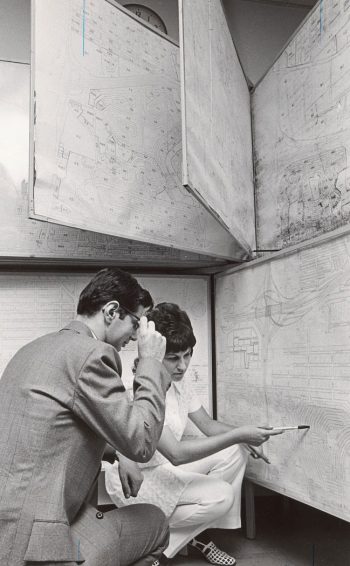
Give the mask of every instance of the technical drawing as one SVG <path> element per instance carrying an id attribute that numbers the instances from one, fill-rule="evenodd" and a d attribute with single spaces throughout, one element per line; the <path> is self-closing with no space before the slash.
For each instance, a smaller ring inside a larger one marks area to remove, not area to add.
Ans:
<path id="1" fill-rule="evenodd" d="M 349 375 L 350 349 L 350 236 L 344 237 L 282 258 L 252 266 L 217 279 L 217 390 L 219 419 L 236 424 L 250 424 L 275 426 L 305 424 L 311 425 L 309 432 L 285 433 L 280 437 L 271 438 L 263 447 L 272 463 L 269 467 L 259 461 L 250 464 L 248 476 L 263 485 L 349 521 L 350 517 L 350 383 Z"/>
<path id="2" fill-rule="evenodd" d="M 312 238 L 349 223 L 350 218 L 349 205 L 350 185 L 349 164 L 350 142 L 350 32 L 349 3 L 329 0 L 322 3 L 322 18 L 320 14 L 320 4 L 315 7 L 279 58 L 258 86 L 253 96 L 253 114 L 256 166 L 257 212 L 257 235 L 260 248 L 279 248 Z"/>
<path id="3" fill-rule="evenodd" d="M 36 112 L 34 131 L 35 139 L 35 172 L 33 216 L 84 229 L 202 253 L 231 257 L 234 240 L 181 184 L 181 115 L 178 46 L 137 21 L 125 10 L 106 1 L 86 0 L 85 11 L 80 0 L 65 0 L 59 4 L 52 0 L 45 2 L 33 2 L 35 24 L 34 51 L 35 96 Z"/>
<path id="4" fill-rule="evenodd" d="M 0 278 L 0 295 L 1 299 L 0 320 L 0 338 L 2 346 L 0 353 L 0 377 L 6 365 L 18 349 L 30 341 L 46 333 L 57 331 L 75 318 L 77 302 L 81 291 L 94 274 L 75 275 L 63 275 L 59 273 L 44 274 L 27 273 L 25 277 L 21 274 L 3 274 Z M 210 367 L 208 285 L 207 278 L 141 276 L 137 278 L 143 286 L 149 290 L 156 304 L 165 300 L 177 303 L 189 314 L 197 340 L 190 368 L 186 376 L 192 383 L 205 408 L 210 409 L 210 386 L 211 382 Z M 132 368 L 134 360 L 137 356 L 137 344 L 131 341 L 126 349 L 120 353 L 124 370 L 122 377 L 126 388 L 131 388 L 133 379 Z M 191 304 L 201 304 L 201 311 L 192 312 Z"/>
<path id="5" fill-rule="evenodd" d="M 143 258 L 154 263 L 177 262 L 183 265 L 189 262 L 221 262 L 214 258 L 163 246 L 158 246 L 132 240 L 77 229 L 47 222 L 28 219 L 29 121 L 29 109 L 30 69 L 24 64 L 0 62 L 1 70 L 0 99 L 0 120 L 4 127 L 0 129 L 0 181 L 2 204 L 0 211 L 0 254 L 5 257 L 25 257 L 94 260 L 102 261 L 115 260 L 133 264 Z M 63 148 L 59 146 L 59 153 L 62 157 Z"/>
<path id="6" fill-rule="evenodd" d="M 0 356 L 0 376 L 8 362 L 18 349 L 30 341 L 46 333 L 57 331 L 68 323 L 75 317 L 77 300 L 82 289 L 89 280 L 89 275 L 35 274 L 28 273 L 24 278 L 22 274 L 3 274 L 0 279 L 0 294 L 2 303 L 0 329 L 2 346 Z"/>
<path id="7" fill-rule="evenodd" d="M 320 154 L 313 158 L 309 157 L 288 166 L 283 175 L 277 200 L 277 215 L 280 215 L 280 235 L 283 246 L 295 242 L 299 234 L 304 234 L 305 239 L 310 239 L 317 233 L 334 229 L 350 221 L 350 183 L 342 183 L 341 176 L 346 170 L 347 161 L 345 148 L 336 148 L 330 151 Z"/>
<path id="8" fill-rule="evenodd" d="M 184 183 L 198 194 L 203 202 L 217 214 L 236 238 L 248 247 L 255 248 L 255 224 L 250 99 L 249 90 L 231 36 L 220 0 L 181 0 L 183 19 L 183 39 L 182 62 L 184 78 L 183 115 L 183 123 L 186 139 L 184 146 Z"/>

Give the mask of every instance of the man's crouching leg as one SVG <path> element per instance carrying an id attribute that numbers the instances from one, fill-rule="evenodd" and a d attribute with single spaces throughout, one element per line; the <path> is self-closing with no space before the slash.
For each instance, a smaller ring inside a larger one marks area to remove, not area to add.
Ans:
<path id="1" fill-rule="evenodd" d="M 90 506 L 86 506 L 81 512 L 72 526 L 72 532 L 82 560 L 85 566 L 148 566 L 153 564 L 167 547 L 169 538 L 168 522 L 164 514 L 158 507 L 147 504 L 136 504 L 102 513 Z"/>
<path id="2" fill-rule="evenodd" d="M 140 566 L 152 565 L 159 558 L 168 545 L 169 539 L 169 534 L 168 521 L 164 514 L 158 507 L 148 504 L 136 504 L 119 509 L 122 526 L 120 537 L 120 566 L 125 566 L 129 565 Z"/>

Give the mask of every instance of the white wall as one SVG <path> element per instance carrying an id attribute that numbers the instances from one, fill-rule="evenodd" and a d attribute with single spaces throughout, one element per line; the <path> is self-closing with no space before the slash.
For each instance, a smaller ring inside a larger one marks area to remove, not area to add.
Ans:
<path id="1" fill-rule="evenodd" d="M 245 73 L 250 82 L 255 85 L 265 72 L 270 68 L 276 57 L 308 13 L 310 8 L 302 6 L 281 5 L 254 1 L 244 0 L 223 0 L 229 27 Z"/>
<path id="2" fill-rule="evenodd" d="M 30 0 L 0 0 L 0 59 L 9 61 L 29 63 L 30 59 Z"/>

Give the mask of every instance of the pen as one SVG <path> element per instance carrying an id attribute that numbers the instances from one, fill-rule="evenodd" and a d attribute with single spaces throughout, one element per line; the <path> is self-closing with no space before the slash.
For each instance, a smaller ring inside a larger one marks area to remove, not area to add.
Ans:
<path id="1" fill-rule="evenodd" d="M 251 454 L 254 459 L 261 459 L 267 463 L 268 464 L 270 464 L 270 462 L 266 456 L 262 453 L 260 453 L 254 449 L 251 445 L 246 445 Z"/>
<path id="2" fill-rule="evenodd" d="M 292 430 L 308 429 L 311 427 L 308 425 L 300 425 L 296 426 L 287 426 L 273 427 L 272 430 L 279 430 L 283 431 Z"/>

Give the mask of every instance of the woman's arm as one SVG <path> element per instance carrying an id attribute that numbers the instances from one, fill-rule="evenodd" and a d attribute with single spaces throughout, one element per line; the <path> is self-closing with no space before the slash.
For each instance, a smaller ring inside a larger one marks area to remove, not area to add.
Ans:
<path id="1" fill-rule="evenodd" d="M 235 427 L 226 424 L 212 419 L 202 405 L 198 410 L 188 415 L 190 419 L 198 428 L 201 432 L 207 436 L 213 436 L 224 433 L 230 431 Z"/>
<path id="2" fill-rule="evenodd" d="M 175 466 L 195 461 L 217 452 L 232 445 L 242 443 L 248 443 L 258 447 L 272 435 L 280 434 L 270 429 L 251 426 L 240 427 L 235 429 L 231 428 L 225 432 L 204 438 L 200 437 L 194 439 L 178 441 L 173 434 L 168 426 L 164 426 L 163 431 L 158 446 L 159 452 L 169 460 Z"/>
<path id="3" fill-rule="evenodd" d="M 201 406 L 198 410 L 188 415 L 190 419 L 198 428 L 201 432 L 207 436 L 213 436 L 232 430 L 233 426 L 213 419 L 210 416 L 205 409 Z M 263 456 L 263 451 L 262 447 L 257 447 L 253 448 L 248 444 L 244 444 L 255 459 Z M 265 461 L 267 461 L 265 457 Z"/>

